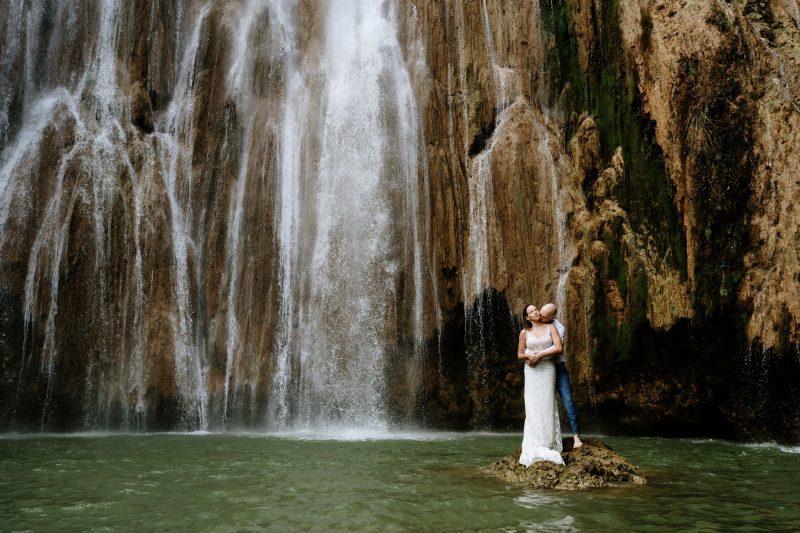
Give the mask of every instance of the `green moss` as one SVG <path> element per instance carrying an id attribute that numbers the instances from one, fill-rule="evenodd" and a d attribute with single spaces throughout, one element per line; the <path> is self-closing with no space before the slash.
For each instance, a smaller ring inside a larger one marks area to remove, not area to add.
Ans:
<path id="1" fill-rule="evenodd" d="M 731 25 L 725 13 L 721 10 L 716 2 L 712 2 L 710 13 L 705 19 L 707 23 L 716 27 L 722 32 L 727 32 L 731 30 Z"/>
<path id="2" fill-rule="evenodd" d="M 646 273 L 640 269 L 630 273 L 625 248 L 621 241 L 624 219 L 618 218 L 606 225 L 602 232 L 603 240 L 607 253 L 596 258 L 594 264 L 596 271 L 594 292 L 597 295 L 592 326 L 592 336 L 597 339 L 596 350 L 596 361 L 602 361 L 601 367 L 613 371 L 619 368 L 633 358 L 636 353 L 636 333 L 641 324 L 646 323 L 646 314 L 648 294 Z M 609 281 L 613 281 L 624 304 L 623 315 L 618 319 L 619 311 L 609 308 L 609 293 L 612 289 Z"/>
<path id="3" fill-rule="evenodd" d="M 628 220 L 633 230 L 640 234 L 653 235 L 657 253 L 668 266 L 687 276 L 686 239 L 675 205 L 675 190 L 666 170 L 662 150 L 655 140 L 655 124 L 644 111 L 634 68 L 627 64 L 621 45 L 622 39 L 619 26 L 619 0 L 591 3 L 594 37 L 588 51 L 587 72 L 581 69 L 578 59 L 578 42 L 571 22 L 575 17 L 567 0 L 556 0 L 542 5 L 546 29 L 555 35 L 556 43 L 548 65 L 554 84 L 553 104 L 563 106 L 566 117 L 576 117 L 566 127 L 566 135 L 571 135 L 577 127 L 577 118 L 587 110 L 598 122 L 602 155 L 608 164 L 617 147 L 621 147 L 626 169 L 614 193 L 615 199 L 628 214 Z M 595 289 L 597 305 L 592 323 L 596 356 L 606 361 L 604 369 L 629 361 L 633 356 L 639 326 L 646 322 L 647 298 L 647 278 L 642 270 L 629 275 L 626 252 L 620 244 L 623 233 L 621 218 L 605 228 L 601 235 L 609 253 L 595 263 L 598 273 Z M 606 280 L 613 280 L 625 304 L 625 312 L 618 320 L 612 310 L 606 308 Z M 643 10 L 641 43 L 645 51 L 649 49 L 652 21 Z M 589 196 L 595 177 L 590 177 L 584 181 L 584 192 Z"/>
<path id="4" fill-rule="evenodd" d="M 591 107 L 590 103 L 591 99 L 590 92 L 578 59 L 578 44 L 571 25 L 571 15 L 567 3 L 563 0 L 541 3 L 542 13 L 541 17 L 546 30 L 556 36 L 557 44 L 549 49 L 546 68 L 552 85 L 552 92 L 549 104 L 551 108 L 561 106 L 567 112 L 574 111 L 578 113 Z M 577 125 L 573 122 L 567 122 L 567 138 L 573 134 Z"/>
<path id="5" fill-rule="evenodd" d="M 686 246 L 685 235 L 678 219 L 675 204 L 675 190 L 666 172 L 663 154 L 655 139 L 655 125 L 644 112 L 634 69 L 628 68 L 620 44 L 622 40 L 619 27 L 619 0 L 599 3 L 599 10 L 594 15 L 596 38 L 591 41 L 594 45 L 589 51 L 589 72 L 583 72 L 578 61 L 578 45 L 571 22 L 573 15 L 566 0 L 556 0 L 551 4 L 542 4 L 543 16 L 547 29 L 555 35 L 557 43 L 548 66 L 554 81 L 554 101 L 565 107 L 566 116 L 579 117 L 585 110 L 595 116 L 599 126 L 602 154 L 608 162 L 617 147 L 622 147 L 626 170 L 617 191 L 619 204 L 628 212 L 631 225 L 637 232 L 655 234 L 659 253 L 671 267 L 686 275 Z M 646 15 L 643 19 L 643 35 L 652 30 L 652 23 Z M 572 135 L 578 123 L 569 123 L 566 127 L 567 135 Z M 584 186 L 587 193 L 594 182 L 588 179 Z"/>

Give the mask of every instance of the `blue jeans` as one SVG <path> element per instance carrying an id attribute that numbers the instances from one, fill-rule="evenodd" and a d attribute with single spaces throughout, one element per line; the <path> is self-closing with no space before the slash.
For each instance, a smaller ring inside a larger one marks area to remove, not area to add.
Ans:
<path id="1" fill-rule="evenodd" d="M 569 375 L 565 362 L 560 362 L 556 364 L 556 387 L 565 409 L 573 433 L 580 434 L 578 420 L 578 410 L 573 400 Z"/>

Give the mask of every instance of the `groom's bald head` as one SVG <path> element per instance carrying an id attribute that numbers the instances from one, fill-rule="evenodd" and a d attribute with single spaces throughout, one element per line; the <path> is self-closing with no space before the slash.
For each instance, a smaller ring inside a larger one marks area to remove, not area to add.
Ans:
<path id="1" fill-rule="evenodd" d="M 547 303 L 540 308 L 540 314 L 543 322 L 547 323 L 552 322 L 556 315 L 557 311 L 557 307 L 552 303 Z"/>

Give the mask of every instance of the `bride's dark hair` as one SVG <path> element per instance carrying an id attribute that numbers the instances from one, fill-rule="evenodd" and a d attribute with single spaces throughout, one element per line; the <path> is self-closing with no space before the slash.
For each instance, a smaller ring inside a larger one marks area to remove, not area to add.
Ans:
<path id="1" fill-rule="evenodd" d="M 527 318 L 527 308 L 533 306 L 533 304 L 526 304 L 522 311 L 522 315 L 523 323 L 526 329 L 530 329 L 533 325 L 531 321 Z"/>

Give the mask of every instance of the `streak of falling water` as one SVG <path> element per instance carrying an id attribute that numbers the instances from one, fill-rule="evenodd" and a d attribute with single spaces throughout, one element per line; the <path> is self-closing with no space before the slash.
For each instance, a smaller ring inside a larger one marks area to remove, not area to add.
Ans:
<path id="1" fill-rule="evenodd" d="M 226 262 L 229 280 L 227 285 L 227 320 L 226 359 L 222 413 L 223 423 L 227 422 L 230 390 L 234 372 L 238 374 L 237 354 L 241 354 L 242 347 L 239 335 L 239 325 L 237 315 L 237 308 L 240 264 L 240 236 L 242 229 L 243 208 L 250 154 L 251 139 L 254 126 L 251 89 L 254 56 L 249 53 L 248 41 L 256 23 L 261 21 L 266 4 L 259 0 L 249 0 L 245 5 L 238 24 L 232 62 L 227 76 L 228 90 L 237 101 L 237 106 L 243 117 L 248 117 L 242 142 L 242 150 L 239 160 L 239 170 L 236 180 L 236 186 L 228 212 Z"/>
<path id="2" fill-rule="evenodd" d="M 544 124 L 539 125 L 539 135 L 540 139 L 538 147 L 539 161 L 544 167 L 546 174 L 550 179 L 551 201 L 553 213 L 553 220 L 556 239 L 557 254 L 556 259 L 558 278 L 556 293 L 556 304 L 558 308 L 560 321 L 566 324 L 566 287 L 571 266 L 566 247 L 566 221 L 560 196 L 560 185 L 557 168 L 551 150 L 549 133 L 547 127 L 547 115 L 544 114 Z"/>
<path id="3" fill-rule="evenodd" d="M 468 101 L 467 65 L 465 55 L 467 45 L 465 29 L 466 23 L 464 8 L 461 2 L 455 2 L 455 23 L 457 28 L 458 72 L 459 90 L 461 98 L 462 132 L 463 145 L 461 155 L 466 176 L 468 205 L 467 222 L 468 235 L 462 265 L 462 290 L 465 313 L 465 338 L 467 366 L 471 381 L 470 388 L 472 394 L 483 388 L 487 373 L 485 364 L 486 348 L 484 336 L 484 291 L 490 287 L 491 276 L 489 258 L 489 214 L 493 210 L 492 191 L 493 186 L 491 173 L 493 137 L 473 159 L 470 154 L 470 119 Z M 499 91 L 494 74 L 494 51 L 486 4 L 482 1 L 482 16 L 488 56 L 492 70 L 492 86 L 495 97 Z M 473 415 L 473 425 L 480 426 L 485 423 L 486 414 L 480 401 L 476 400 L 477 409 Z M 495 127 L 499 122 L 499 117 L 495 118 Z"/>
<path id="4" fill-rule="evenodd" d="M 126 427 L 136 427 L 140 429 L 144 427 L 145 401 L 146 384 L 144 328 L 144 292 L 143 265 L 141 249 L 141 232 L 142 204 L 141 195 L 142 184 L 126 153 L 124 161 L 133 182 L 134 222 L 133 230 L 135 253 L 133 268 L 134 285 L 135 289 L 133 297 L 133 318 L 129 327 L 125 320 L 123 331 L 130 331 L 129 337 L 131 342 L 127 344 L 131 350 L 131 363 L 128 369 L 126 363 L 127 359 L 123 357 L 120 366 L 117 381 L 123 389 L 122 398 L 133 401 L 133 405 L 124 411 L 124 423 Z M 128 309 L 131 295 L 127 294 L 124 309 Z"/>
<path id="5" fill-rule="evenodd" d="M 289 422 L 291 365 L 293 355 L 298 348 L 298 340 L 295 332 L 297 327 L 298 295 L 297 269 L 299 264 L 301 213 L 301 159 L 308 154 L 303 154 L 303 136 L 306 128 L 303 112 L 309 101 L 308 89 L 302 74 L 297 70 L 296 59 L 295 33 L 290 14 L 292 5 L 276 11 L 284 31 L 286 52 L 285 95 L 278 162 L 280 179 L 277 210 L 278 214 L 279 278 L 280 299 L 279 304 L 279 320 L 277 333 L 276 368 L 270 399 L 270 423 L 276 427 L 286 427 Z"/>
<path id="6" fill-rule="evenodd" d="M 492 71 L 492 80 L 495 102 L 496 124 L 499 124 L 500 116 L 500 111 L 507 107 L 522 93 L 518 77 L 512 68 L 503 65 L 498 61 L 491 23 L 488 10 L 487 0 L 482 0 L 482 11 L 484 31 L 486 39 L 487 53 Z"/>
<path id="7" fill-rule="evenodd" d="M 403 98 L 400 103 L 402 111 L 397 114 L 399 130 L 403 132 L 400 139 L 400 172 L 406 177 L 403 203 L 412 215 L 409 219 L 410 231 L 403 231 L 405 262 L 412 264 L 413 296 L 412 307 L 413 311 L 412 332 L 417 358 L 421 355 L 420 351 L 424 338 L 423 326 L 425 302 L 424 287 L 425 251 L 430 249 L 430 218 L 420 216 L 421 205 L 428 203 L 429 180 L 427 157 L 421 147 L 425 146 L 424 139 L 424 132 L 419 119 L 419 113 L 407 71 L 401 68 L 399 76 L 403 85 L 407 85 L 401 92 Z M 414 68 L 418 70 L 425 65 L 425 51 L 420 39 L 416 39 L 410 55 Z M 432 284 L 433 295 L 437 294 L 436 276 L 430 267 L 428 271 Z M 414 7 L 410 22 L 417 38 L 417 13 Z M 437 300 L 434 304 L 437 326 L 441 325 L 441 310 Z M 393 25 L 397 27 L 396 11 L 392 10 L 390 17 Z M 419 181 L 413 178 L 419 175 Z"/>
<path id="8" fill-rule="evenodd" d="M 488 245 L 484 246 L 481 236 L 485 236 L 484 226 L 479 224 L 486 219 L 486 214 L 480 209 L 487 207 L 478 195 L 479 192 L 486 191 L 487 187 L 485 180 L 491 177 L 490 170 L 491 166 L 490 151 L 483 154 L 481 161 L 471 162 L 469 152 L 469 118 L 466 61 L 464 55 L 466 48 L 465 26 L 466 22 L 462 3 L 456 2 L 456 19 L 458 47 L 458 79 L 462 105 L 461 110 L 463 131 L 462 136 L 463 143 L 461 155 L 464 159 L 464 166 L 467 176 L 469 209 L 468 224 L 469 234 L 466 253 L 465 271 L 462 275 L 462 289 L 468 324 L 471 318 L 472 305 L 481 296 L 483 287 L 488 287 L 489 281 L 488 263 L 485 254 L 488 250 Z M 482 175 L 475 177 L 475 169 L 482 171 Z M 478 305 L 478 319 L 482 316 Z M 482 176 L 484 183 L 478 182 Z"/>
<path id="9" fill-rule="evenodd" d="M 468 185 L 469 189 L 469 227 L 468 248 L 470 252 L 471 262 L 470 274 L 465 292 L 465 299 L 469 302 L 479 299 L 484 289 L 488 287 L 490 279 L 489 258 L 489 213 L 493 208 L 491 164 L 491 146 L 475 157 L 471 163 L 470 168 Z M 481 310 L 479 306 L 478 311 L 480 317 Z"/>
<path id="10" fill-rule="evenodd" d="M 177 385 L 184 408 L 185 424 L 204 430 L 208 428 L 208 395 L 206 387 L 206 370 L 200 348 L 195 342 L 194 328 L 190 305 L 188 263 L 189 248 L 193 245 L 187 224 L 183 204 L 188 195 L 181 182 L 191 184 L 192 155 L 189 147 L 194 146 L 194 137 L 195 71 L 196 57 L 200 43 L 200 32 L 210 9 L 207 3 L 201 9 L 181 61 L 176 91 L 165 115 L 153 135 L 157 140 L 156 145 L 170 208 L 175 285 L 176 313 L 172 320 Z"/>
<path id="11" fill-rule="evenodd" d="M 236 353 L 241 351 L 238 329 L 238 320 L 236 315 L 240 264 L 240 235 L 242 223 L 244 196 L 246 188 L 247 174 L 250 152 L 250 144 L 253 127 L 253 117 L 248 120 L 242 144 L 242 153 L 240 159 L 240 167 L 237 177 L 235 194 L 231 198 L 232 205 L 229 210 L 227 259 L 226 264 L 229 275 L 227 298 L 227 324 L 226 357 L 223 408 L 222 416 L 223 422 L 227 421 L 230 386 L 234 369 Z"/>
<path id="12" fill-rule="evenodd" d="M 495 107 L 495 129 L 483 151 L 470 161 L 466 144 L 464 153 L 467 160 L 467 178 L 469 190 L 469 204 L 468 275 L 464 277 L 464 290 L 465 300 L 468 304 L 477 303 L 478 328 L 483 326 L 481 298 L 483 291 L 490 286 L 490 276 L 489 259 L 491 251 L 489 247 L 490 215 L 494 210 L 492 195 L 493 184 L 492 173 L 492 151 L 496 132 L 500 129 L 505 116 L 504 111 L 516 95 L 517 89 L 513 84 L 514 75 L 513 71 L 498 64 L 489 14 L 487 0 L 481 0 L 481 11 L 487 54 L 491 68 L 492 85 Z M 463 8 L 458 4 L 457 13 L 459 20 L 459 43 L 462 50 L 465 45 Z M 468 115 L 465 98 L 464 108 L 465 142 L 468 143 Z M 461 87 L 465 88 L 465 70 L 462 57 L 460 67 Z"/>
<path id="13" fill-rule="evenodd" d="M 498 67 L 495 50 L 492 30 L 488 11 L 487 0 L 481 0 L 482 16 L 485 38 L 487 51 L 487 55 L 489 59 L 490 66 L 492 69 L 492 76 L 495 95 L 502 95 L 502 90 L 498 81 L 497 71 Z"/>
<path id="14" fill-rule="evenodd" d="M 766 410 L 769 402 L 770 382 L 770 357 L 766 350 L 761 346 L 756 346 L 750 345 L 744 356 L 744 372 L 747 377 L 746 387 L 744 393 L 748 407 L 756 418 L 766 415 Z"/>
<path id="15" fill-rule="evenodd" d="M 492 147 L 489 143 L 480 154 L 470 161 L 468 152 L 465 148 L 468 188 L 469 210 L 469 234 L 467 247 L 470 261 L 469 276 L 464 276 L 465 287 L 464 294 L 466 303 L 477 302 L 477 317 L 472 317 L 471 312 L 467 312 L 467 323 L 472 318 L 477 318 L 479 327 L 482 327 L 483 319 L 482 308 L 480 299 L 484 289 L 490 286 L 489 256 L 489 210 L 492 206 L 492 182 L 491 163 Z M 487 53 L 492 71 L 493 91 L 496 97 L 500 90 L 495 74 L 495 55 L 486 2 L 481 0 L 482 14 Z M 463 10 L 459 5 L 460 29 L 459 41 L 464 41 L 463 29 L 465 25 Z M 465 98 L 464 120 L 465 130 L 464 138 L 467 143 L 468 124 Z M 494 124 L 499 123 L 497 117 Z M 462 86 L 466 83 L 462 80 Z"/>
<path id="16" fill-rule="evenodd" d="M 501 127 L 505 115 L 504 111 L 519 91 L 514 82 L 515 76 L 513 70 L 503 67 L 498 63 L 488 9 L 487 0 L 481 0 L 481 12 L 487 52 L 492 76 L 492 85 L 495 107 L 495 131 L 483 151 L 470 162 L 468 151 L 465 145 L 465 156 L 467 160 L 469 195 L 469 236 L 468 240 L 469 268 L 469 275 L 464 277 L 464 288 L 465 302 L 477 304 L 478 327 L 483 327 L 481 294 L 490 286 L 490 276 L 489 259 L 491 251 L 489 247 L 489 216 L 494 210 L 492 195 L 493 182 L 491 169 L 492 165 L 492 152 L 495 134 Z M 465 45 L 463 9 L 459 4 L 456 11 L 459 18 L 459 40 L 461 48 Z M 468 116 L 465 102 L 464 107 L 465 140 L 468 139 Z M 461 67 L 461 86 L 465 87 L 463 63 Z"/>

